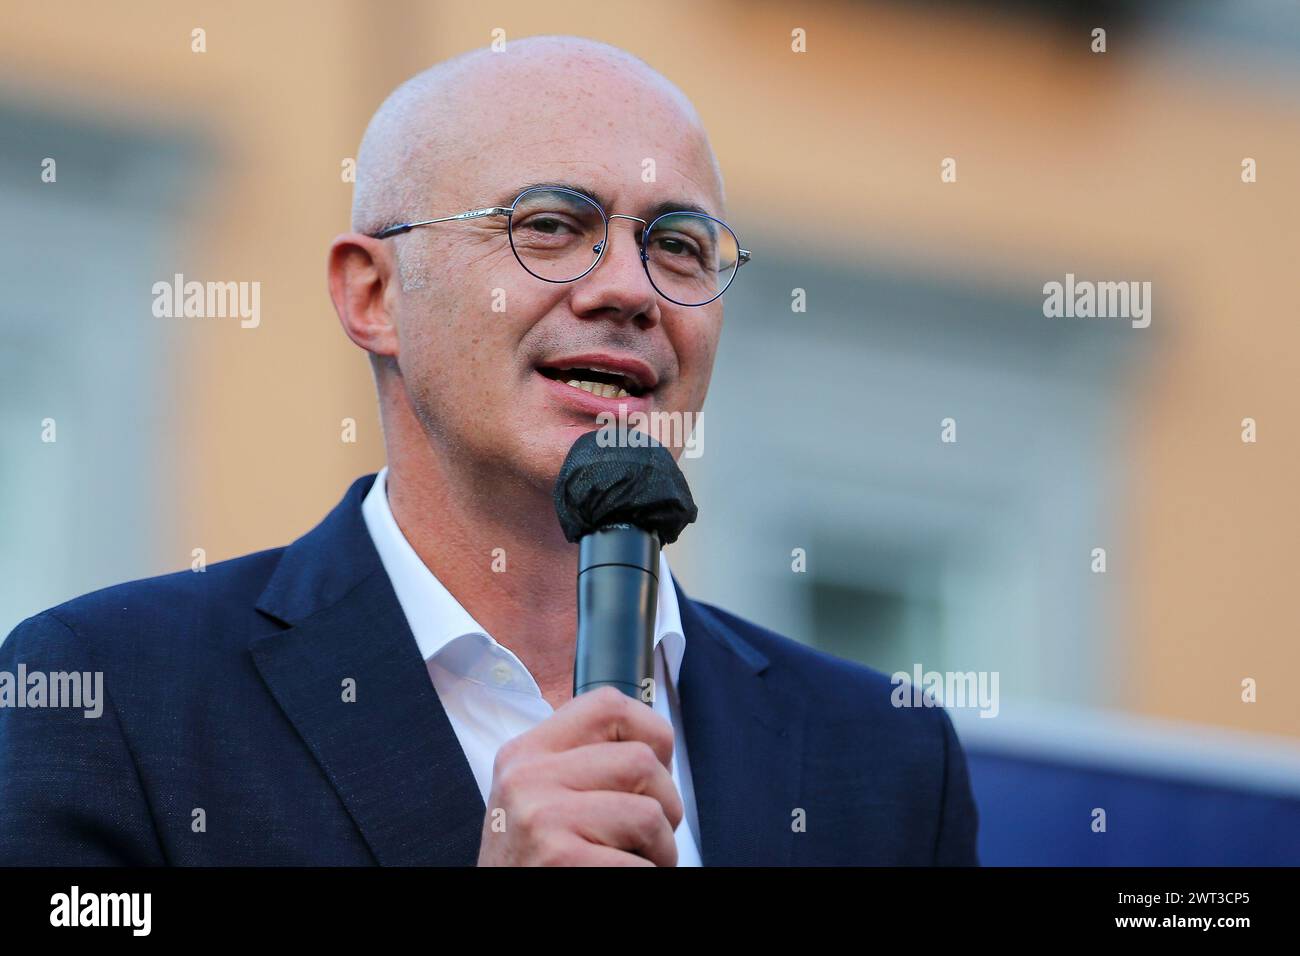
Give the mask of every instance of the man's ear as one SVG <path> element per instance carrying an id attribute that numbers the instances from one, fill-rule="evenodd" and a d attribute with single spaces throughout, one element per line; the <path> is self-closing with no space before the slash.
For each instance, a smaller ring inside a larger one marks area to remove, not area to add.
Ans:
<path id="1" fill-rule="evenodd" d="M 327 268 L 328 282 L 331 299 L 344 331 L 355 344 L 374 355 L 396 357 L 399 350 L 398 332 L 392 309 L 396 291 L 396 273 L 390 244 L 358 233 L 345 233 L 336 237 L 330 245 Z"/>

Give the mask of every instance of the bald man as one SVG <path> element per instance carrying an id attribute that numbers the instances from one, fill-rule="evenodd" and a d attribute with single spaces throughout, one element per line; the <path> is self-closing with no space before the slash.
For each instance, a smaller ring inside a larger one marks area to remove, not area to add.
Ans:
<path id="1" fill-rule="evenodd" d="M 0 671 L 104 673 L 103 714 L 94 720 L 68 709 L 0 710 L 0 863 L 676 865 L 975 864 L 976 815 L 961 747 L 942 708 L 897 708 L 886 676 L 814 651 L 685 595 L 661 555 L 651 707 L 608 688 L 573 698 L 576 550 L 558 526 L 550 493 L 567 450 L 604 413 L 657 412 L 661 421 L 692 421 L 704 404 L 722 325 L 724 292 L 748 257 L 729 221 L 720 169 L 696 110 L 677 88 L 630 53 L 575 37 L 537 37 L 455 58 L 407 81 L 376 112 L 361 142 L 351 228 L 329 247 L 328 289 L 343 330 L 372 362 L 388 465 L 356 481 L 322 524 L 290 546 L 86 595 L 23 622 L 0 648 Z"/>

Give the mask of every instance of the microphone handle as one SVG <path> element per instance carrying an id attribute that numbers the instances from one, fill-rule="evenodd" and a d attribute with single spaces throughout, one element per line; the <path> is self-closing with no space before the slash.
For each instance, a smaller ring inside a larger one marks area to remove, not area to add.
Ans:
<path id="1" fill-rule="evenodd" d="M 581 538 L 577 584 L 577 639 L 573 696 L 605 686 L 614 686 L 627 696 L 653 703 L 653 640 L 657 602 L 660 541 L 657 534 L 628 524 L 616 524 L 599 529 Z"/>

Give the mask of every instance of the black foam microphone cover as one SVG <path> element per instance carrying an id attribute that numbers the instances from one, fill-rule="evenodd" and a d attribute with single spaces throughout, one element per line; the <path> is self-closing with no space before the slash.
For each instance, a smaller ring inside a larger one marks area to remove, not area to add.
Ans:
<path id="1" fill-rule="evenodd" d="M 696 519 L 698 512 L 684 476 L 667 448 L 646 434 L 644 446 L 619 445 L 602 447 L 599 443 L 600 430 L 582 434 L 574 443 L 559 472 L 553 494 L 557 515 L 567 540 L 573 544 L 597 529 L 615 524 L 628 524 L 657 534 L 661 544 L 674 543 L 685 526 Z"/>

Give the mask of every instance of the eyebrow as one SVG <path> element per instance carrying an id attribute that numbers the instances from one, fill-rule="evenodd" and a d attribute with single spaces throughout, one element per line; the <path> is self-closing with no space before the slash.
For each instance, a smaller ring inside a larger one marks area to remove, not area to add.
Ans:
<path id="1" fill-rule="evenodd" d="M 608 213 L 610 203 L 597 191 L 580 184 L 556 181 L 548 181 L 519 186 L 497 200 L 496 206 L 507 207 L 519 195 L 527 189 L 541 187 L 563 188 L 576 192 L 598 203 Z M 649 222 L 668 212 L 693 212 L 714 218 L 719 218 L 703 206 L 691 201 L 676 199 L 662 201 L 647 209 L 643 217 Z"/>

